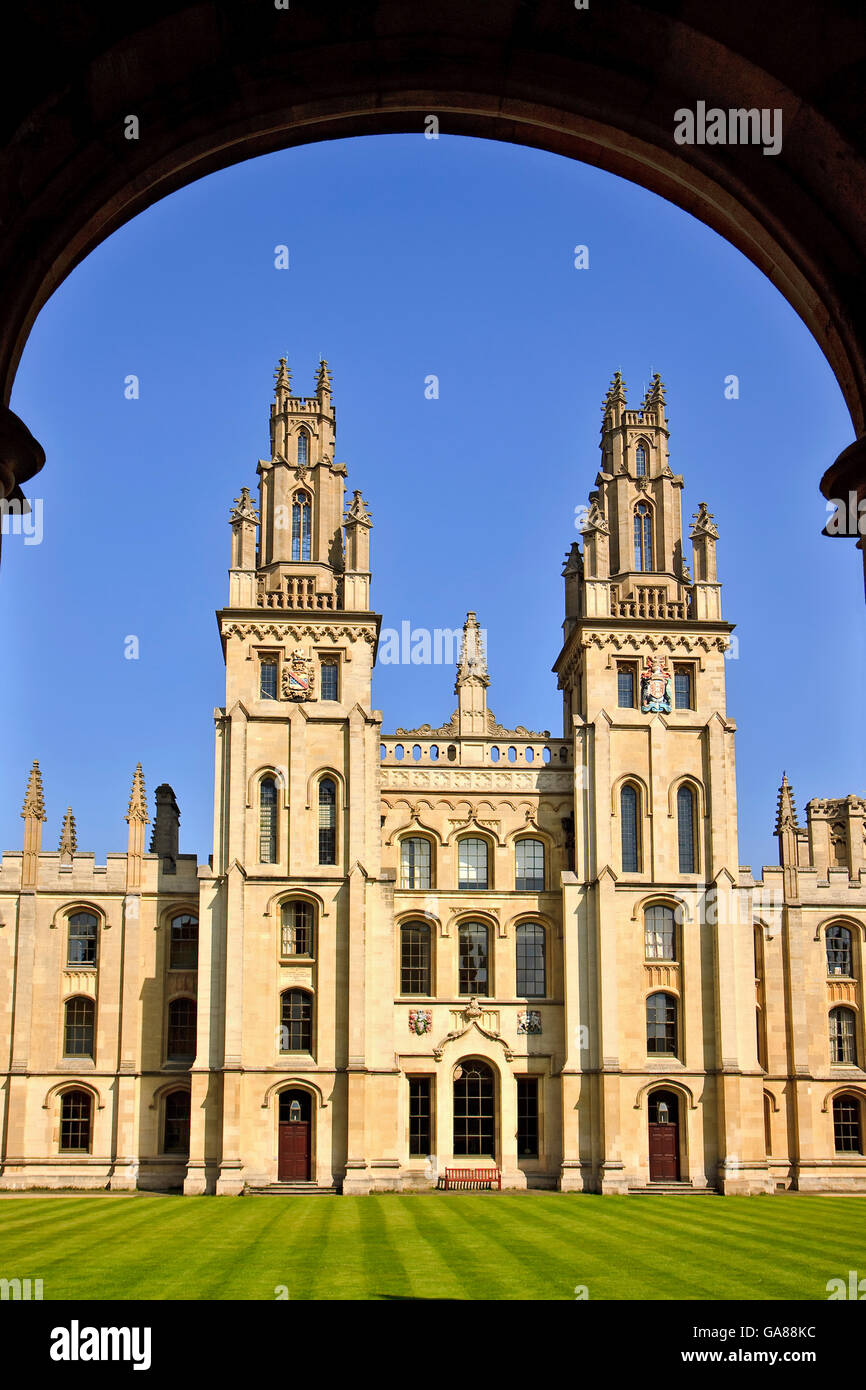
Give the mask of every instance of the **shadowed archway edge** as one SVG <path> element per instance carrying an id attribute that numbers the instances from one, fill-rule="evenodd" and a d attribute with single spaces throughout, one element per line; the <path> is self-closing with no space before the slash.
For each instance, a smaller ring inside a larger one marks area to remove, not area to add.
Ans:
<path id="1" fill-rule="evenodd" d="M 448 0 L 427 7 L 387 0 L 365 5 L 293 0 L 288 11 L 247 0 L 186 6 L 156 0 L 138 30 L 139 15 L 98 0 L 86 9 L 46 2 L 8 45 L 0 107 L 0 129 L 9 132 L 0 163 L 0 317 L 0 397 L 8 403 L 19 357 L 39 310 L 75 265 L 112 232 L 162 197 L 215 170 L 260 154 L 320 140 L 379 133 L 418 132 L 421 156 L 425 115 L 436 114 L 442 133 L 491 138 L 539 148 L 598 166 L 648 188 L 701 219 L 748 256 L 789 301 L 823 349 L 848 405 L 857 436 L 866 430 L 866 172 L 862 104 L 866 25 L 846 0 L 765 0 L 758 26 L 751 3 L 604 1 L 583 12 L 551 0 L 505 0 L 479 8 Z M 677 146 L 674 113 L 701 100 L 709 106 L 782 109 L 783 145 L 775 157 L 749 146 Z M 9 410 L 0 413 L 0 487 L 9 492 L 43 465 L 42 449 Z M 862 487 L 864 447 L 858 440 L 823 480 Z M 140 139 L 124 139 L 124 118 L 138 116 Z"/>

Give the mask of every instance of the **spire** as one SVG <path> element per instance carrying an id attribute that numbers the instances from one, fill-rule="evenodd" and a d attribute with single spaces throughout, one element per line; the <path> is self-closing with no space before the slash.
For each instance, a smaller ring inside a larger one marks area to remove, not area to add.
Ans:
<path id="1" fill-rule="evenodd" d="M 71 863 L 74 854 L 77 848 L 77 835 L 74 815 L 70 805 L 65 813 L 62 824 L 59 847 L 61 862 L 65 864 Z"/>
<path id="2" fill-rule="evenodd" d="M 134 775 L 130 797 L 128 812 L 125 818 L 128 822 L 139 821 L 145 824 L 150 822 L 147 812 L 146 792 L 141 763 L 138 763 Z"/>
<path id="3" fill-rule="evenodd" d="M 316 395 L 321 396 L 331 394 L 331 379 L 326 359 L 321 358 L 319 363 L 316 381 Z"/>
<path id="4" fill-rule="evenodd" d="M 778 836 L 784 829 L 789 828 L 798 829 L 798 825 L 793 790 L 784 772 L 778 795 L 778 805 L 775 832 Z"/>
<path id="5" fill-rule="evenodd" d="M 464 626 L 461 653 L 459 660 L 455 690 L 459 691 L 462 684 L 470 679 L 478 680 L 485 686 L 489 685 L 489 677 L 481 630 L 474 611 L 469 611 Z"/>
<path id="6" fill-rule="evenodd" d="M 38 760 L 34 760 L 30 773 L 21 816 L 25 818 L 31 817 L 43 823 L 46 819 L 41 773 Z"/>

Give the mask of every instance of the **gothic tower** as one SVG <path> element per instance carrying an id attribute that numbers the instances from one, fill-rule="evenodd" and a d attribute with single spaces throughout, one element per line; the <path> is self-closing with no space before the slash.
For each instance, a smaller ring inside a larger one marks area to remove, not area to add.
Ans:
<path id="1" fill-rule="evenodd" d="M 271 457 L 259 462 L 259 508 L 244 487 L 231 514 L 232 540 L 229 604 L 217 614 L 226 664 L 226 705 L 217 711 L 214 852 L 210 871 L 202 871 L 202 940 L 197 1061 L 193 1081 L 193 1126 L 187 1191 L 233 1193 L 273 1173 L 281 1108 L 298 1118 L 296 1155 L 279 1155 L 282 1175 L 329 1185 L 334 1173 L 345 1173 L 344 1191 L 364 1190 L 369 1161 L 363 1116 L 377 1101 L 366 1089 L 370 1073 L 388 1070 L 376 1051 L 389 1029 L 376 1026 L 376 1003 L 368 998 L 366 973 L 380 918 L 378 778 L 380 714 L 371 710 L 371 680 L 381 619 L 370 610 L 369 513 L 359 491 L 345 507 L 346 465 L 334 461 L 336 423 L 328 367 L 321 361 L 313 396 L 294 396 L 285 359 L 279 362 L 270 421 Z M 223 1086 L 222 1105 L 202 1106 Z M 241 1134 L 261 1136 L 244 1150 Z"/>
<path id="2" fill-rule="evenodd" d="M 684 557 L 681 505 L 683 478 L 670 468 L 664 386 L 656 374 L 638 410 L 627 408 L 625 384 L 617 371 L 603 403 L 601 465 L 582 527 L 583 553 L 575 542 L 566 561 L 564 645 L 555 667 L 564 698 L 565 734 L 575 742 L 575 872 L 564 876 L 564 932 L 570 1052 L 563 1075 L 564 1113 L 579 1117 L 564 1145 L 562 1186 L 610 1191 L 627 1189 L 631 1173 L 735 1191 L 758 1190 L 767 1182 L 763 1137 L 753 1117 L 761 1115 L 761 1085 L 756 1048 L 752 925 L 740 919 L 733 723 L 725 706 L 725 657 L 733 627 L 722 618 L 715 549 L 718 532 L 704 502 L 700 504 L 691 527 L 694 575 Z M 700 1098 L 704 1119 L 698 1125 L 692 1112 Z"/>

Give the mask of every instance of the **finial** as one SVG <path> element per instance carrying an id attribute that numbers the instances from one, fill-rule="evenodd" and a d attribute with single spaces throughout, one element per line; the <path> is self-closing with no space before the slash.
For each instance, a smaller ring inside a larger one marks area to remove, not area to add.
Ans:
<path id="1" fill-rule="evenodd" d="M 344 516 L 344 525 L 348 525 L 354 522 L 360 523 L 368 526 L 372 524 L 371 515 L 367 509 L 368 505 L 362 496 L 361 491 L 356 489 L 353 493 L 353 499 Z"/>
<path id="2" fill-rule="evenodd" d="M 245 521 L 259 522 L 259 516 L 247 487 L 242 486 L 239 497 L 234 499 L 234 505 L 230 515 L 230 523 Z"/>
<path id="3" fill-rule="evenodd" d="M 77 834 L 74 816 L 70 805 L 66 812 L 62 824 L 59 846 L 59 850 L 62 857 L 70 858 L 77 850 Z"/>
<path id="4" fill-rule="evenodd" d="M 714 521 L 713 514 L 709 513 L 706 502 L 699 502 L 699 508 L 693 518 L 689 536 L 693 539 L 699 536 L 707 536 L 713 539 L 718 539 L 719 533 Z"/>
<path id="5" fill-rule="evenodd" d="M 44 822 L 46 818 L 41 773 L 38 760 L 34 760 L 30 773 L 22 811 L 22 817 L 34 817 L 38 820 Z"/>
<path id="6" fill-rule="evenodd" d="M 779 790 L 777 815 L 775 829 L 777 835 L 785 828 L 798 829 L 797 816 L 793 791 L 785 772 L 783 772 L 782 782 Z"/>
<path id="7" fill-rule="evenodd" d="M 129 822 L 133 820 L 137 820 L 149 823 L 147 811 L 146 793 L 142 767 L 138 762 L 133 780 L 129 804 L 128 813 L 125 818 Z"/>

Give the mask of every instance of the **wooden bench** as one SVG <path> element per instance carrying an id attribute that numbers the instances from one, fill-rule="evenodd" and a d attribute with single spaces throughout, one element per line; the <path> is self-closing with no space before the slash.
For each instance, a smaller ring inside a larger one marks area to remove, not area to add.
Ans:
<path id="1" fill-rule="evenodd" d="M 501 1173 L 497 1167 L 481 1168 L 445 1168 L 444 1187 L 446 1191 L 453 1187 L 487 1187 L 492 1189 L 494 1184 L 501 1191 Z"/>

